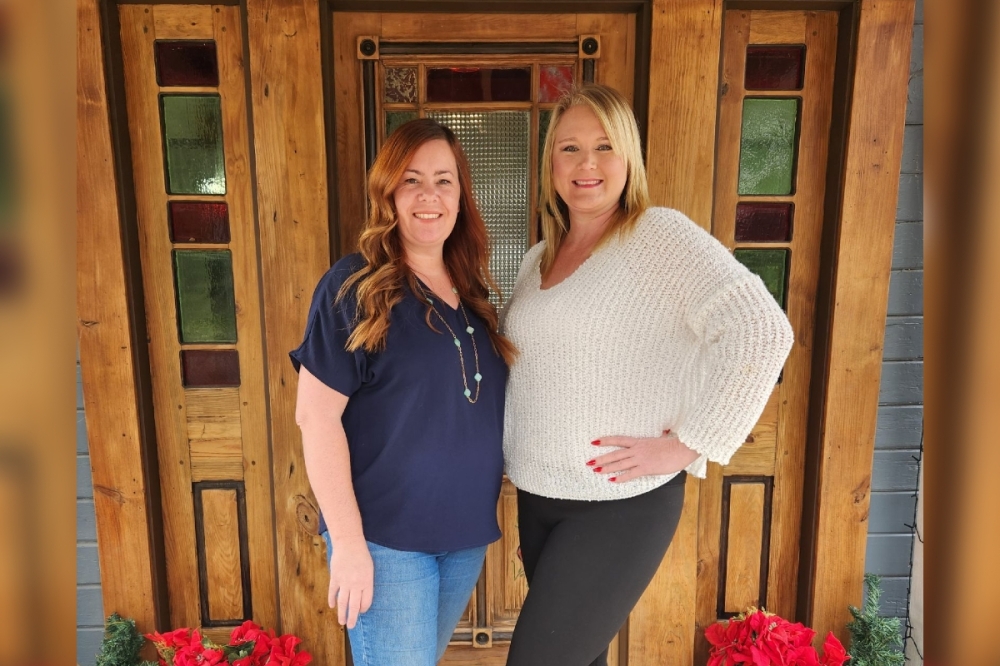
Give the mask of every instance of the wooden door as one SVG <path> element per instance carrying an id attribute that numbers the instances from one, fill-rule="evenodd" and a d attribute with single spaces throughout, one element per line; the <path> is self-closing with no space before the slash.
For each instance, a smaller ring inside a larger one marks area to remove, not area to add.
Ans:
<path id="1" fill-rule="evenodd" d="M 470 160 L 476 197 L 493 242 L 492 269 L 504 295 L 510 295 L 523 254 L 537 239 L 538 157 L 553 105 L 563 88 L 588 80 L 612 85 L 632 100 L 634 75 L 635 16 L 627 14 L 589 15 L 502 15 L 333 13 L 333 29 L 338 181 L 336 194 L 341 252 L 353 252 L 365 211 L 365 172 L 386 136 L 400 123 L 416 117 L 433 117 L 453 128 Z M 451 664 L 504 664 L 511 635 L 527 588 L 517 551 L 516 495 L 513 486 L 505 480 L 497 510 L 503 538 L 489 548 L 484 571 L 442 663 Z M 618 665 L 618 638 L 610 662 Z"/>
<path id="2" fill-rule="evenodd" d="M 702 632 L 707 625 L 757 605 L 788 618 L 795 617 L 807 424 L 812 366 L 812 352 L 824 211 L 838 17 L 835 11 L 726 11 L 722 44 L 716 184 L 712 232 L 741 261 L 760 275 L 788 314 L 797 339 L 760 421 L 727 467 L 710 464 L 708 478 L 701 482 L 698 523 L 698 560 L 695 663 L 705 663 L 708 647 Z"/>
<path id="3" fill-rule="evenodd" d="M 278 627 L 274 528 L 263 353 L 258 246 L 254 220 L 242 21 L 238 6 L 125 4 L 118 6 L 126 95 L 154 409 L 171 627 L 201 627 L 210 638 L 227 640 L 232 627 L 250 618 L 268 627 Z"/>

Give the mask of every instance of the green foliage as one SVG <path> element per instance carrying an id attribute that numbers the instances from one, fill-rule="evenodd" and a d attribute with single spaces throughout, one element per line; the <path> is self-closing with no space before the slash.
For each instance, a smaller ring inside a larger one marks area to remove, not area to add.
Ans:
<path id="1" fill-rule="evenodd" d="M 156 666 L 156 662 L 140 661 L 140 652 L 145 642 L 144 638 L 138 631 L 133 620 L 120 617 L 116 612 L 106 619 L 104 637 L 96 661 L 96 666 Z"/>
<path id="2" fill-rule="evenodd" d="M 850 666 L 903 666 L 905 658 L 901 650 L 900 625 L 899 618 L 887 618 L 879 616 L 879 603 L 881 594 L 880 577 L 872 574 L 865 574 L 867 597 L 863 611 L 850 605 L 849 609 L 854 619 L 847 626 L 852 636 L 851 644 L 848 653 L 851 658 L 849 662 Z"/>

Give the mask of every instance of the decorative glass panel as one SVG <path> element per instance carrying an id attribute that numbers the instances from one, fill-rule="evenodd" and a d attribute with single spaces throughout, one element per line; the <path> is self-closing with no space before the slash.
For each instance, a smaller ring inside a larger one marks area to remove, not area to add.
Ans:
<path id="1" fill-rule="evenodd" d="M 739 182 L 739 195 L 786 195 L 792 193 L 798 108 L 798 99 L 748 98 L 744 100 L 742 125 Z"/>
<path id="2" fill-rule="evenodd" d="M 737 204 L 735 237 L 736 241 L 745 242 L 778 242 L 789 241 L 791 237 L 791 227 L 793 204 L 785 203 L 743 202 Z"/>
<path id="3" fill-rule="evenodd" d="M 497 101 L 531 101 L 531 68 L 502 69 L 471 67 L 453 67 L 427 69 L 427 102 L 474 102 Z"/>
<path id="4" fill-rule="evenodd" d="M 232 256 L 229 250 L 174 250 L 180 334 L 182 343 L 236 343 L 236 322 L 232 262 Z"/>
<path id="5" fill-rule="evenodd" d="M 387 139 L 397 128 L 405 123 L 418 118 L 418 111 L 387 111 L 385 114 L 385 135 Z"/>
<path id="6" fill-rule="evenodd" d="M 170 222 L 171 240 L 176 243 L 229 243 L 230 237 L 228 210 L 226 203 L 170 201 L 168 205 L 168 214 Z"/>
<path id="7" fill-rule="evenodd" d="M 745 90 L 801 90 L 803 85 L 804 62 L 805 48 L 801 45 L 794 46 L 747 46 L 745 81 Z"/>
<path id="8" fill-rule="evenodd" d="M 240 372 L 238 352 L 234 350 L 181 350 L 182 377 L 184 386 L 189 388 L 206 387 L 231 387 L 240 385 Z"/>
<path id="9" fill-rule="evenodd" d="M 216 46 L 215 41 L 158 41 L 154 43 L 157 78 L 158 85 L 166 87 L 175 86 L 219 86 L 219 81 Z"/>
<path id="10" fill-rule="evenodd" d="M 225 194 L 226 188 L 222 133 L 221 100 L 218 95 L 162 95 L 163 128 L 167 168 L 168 192 L 175 194 Z"/>
<path id="11" fill-rule="evenodd" d="M 788 257 L 790 252 L 786 249 L 736 249 L 734 253 L 735 258 L 746 266 L 751 271 L 761 277 L 765 285 L 777 302 L 784 308 L 785 303 Z"/>
<path id="12" fill-rule="evenodd" d="M 509 298 L 528 242 L 529 188 L 530 113 L 526 111 L 494 111 L 490 112 L 428 112 L 428 116 L 451 128 L 461 143 L 470 163 L 475 198 L 488 229 L 492 246 L 490 270 L 500 287 L 504 298 Z"/>
<path id="13" fill-rule="evenodd" d="M 389 103 L 417 103 L 417 69 L 413 67 L 403 67 L 399 68 L 385 68 L 385 79 L 384 102 Z"/>
<path id="14" fill-rule="evenodd" d="M 562 94 L 571 88 L 574 82 L 572 65 L 564 66 L 540 66 L 539 93 L 538 102 L 543 103 L 556 102 Z"/>

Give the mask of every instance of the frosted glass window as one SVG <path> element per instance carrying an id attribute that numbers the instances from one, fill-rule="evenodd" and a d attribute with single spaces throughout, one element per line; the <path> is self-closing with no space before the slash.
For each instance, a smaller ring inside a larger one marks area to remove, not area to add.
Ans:
<path id="1" fill-rule="evenodd" d="M 174 255 L 180 337 L 181 343 L 236 343 L 236 311 L 234 293 L 234 283 L 231 252 L 227 250 L 175 250 Z"/>
<path id="2" fill-rule="evenodd" d="M 463 112 L 435 111 L 426 115 L 447 126 L 456 134 L 470 163 L 476 200 L 489 232 L 492 245 L 490 269 L 500 288 L 505 299 L 511 295 L 519 266 L 528 244 L 529 192 L 530 111 Z"/>
<path id="3" fill-rule="evenodd" d="M 173 194 L 226 194 L 222 128 L 221 101 L 218 95 L 162 95 L 163 130 L 167 169 L 168 191 Z"/>
<path id="4" fill-rule="evenodd" d="M 798 99 L 746 98 L 743 107 L 739 179 L 739 195 L 785 195 L 792 194 L 798 109 Z"/>

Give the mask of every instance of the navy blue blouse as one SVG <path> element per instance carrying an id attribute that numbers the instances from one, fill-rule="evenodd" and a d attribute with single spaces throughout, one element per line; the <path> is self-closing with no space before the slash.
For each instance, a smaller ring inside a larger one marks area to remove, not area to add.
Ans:
<path id="1" fill-rule="evenodd" d="M 385 350 L 375 353 L 345 351 L 357 307 L 353 292 L 335 304 L 338 291 L 346 279 L 365 264 L 359 253 L 343 257 L 321 278 L 313 297 L 303 343 L 289 355 L 297 372 L 303 365 L 324 384 L 349 397 L 342 419 L 349 447 L 353 482 L 366 540 L 397 550 L 425 552 L 444 552 L 485 545 L 500 538 L 496 512 L 503 470 L 502 441 L 507 366 L 493 349 L 484 323 L 466 308 L 475 337 L 482 379 L 479 400 L 473 405 L 465 398 L 458 352 L 451 334 L 432 313 L 431 320 L 440 332 L 431 331 L 425 320 L 426 306 L 406 287 L 404 298 L 391 312 Z M 468 386 L 475 393 L 475 359 L 463 314 L 435 298 L 435 306 L 462 342 Z M 320 532 L 326 529 L 321 517 Z"/>

